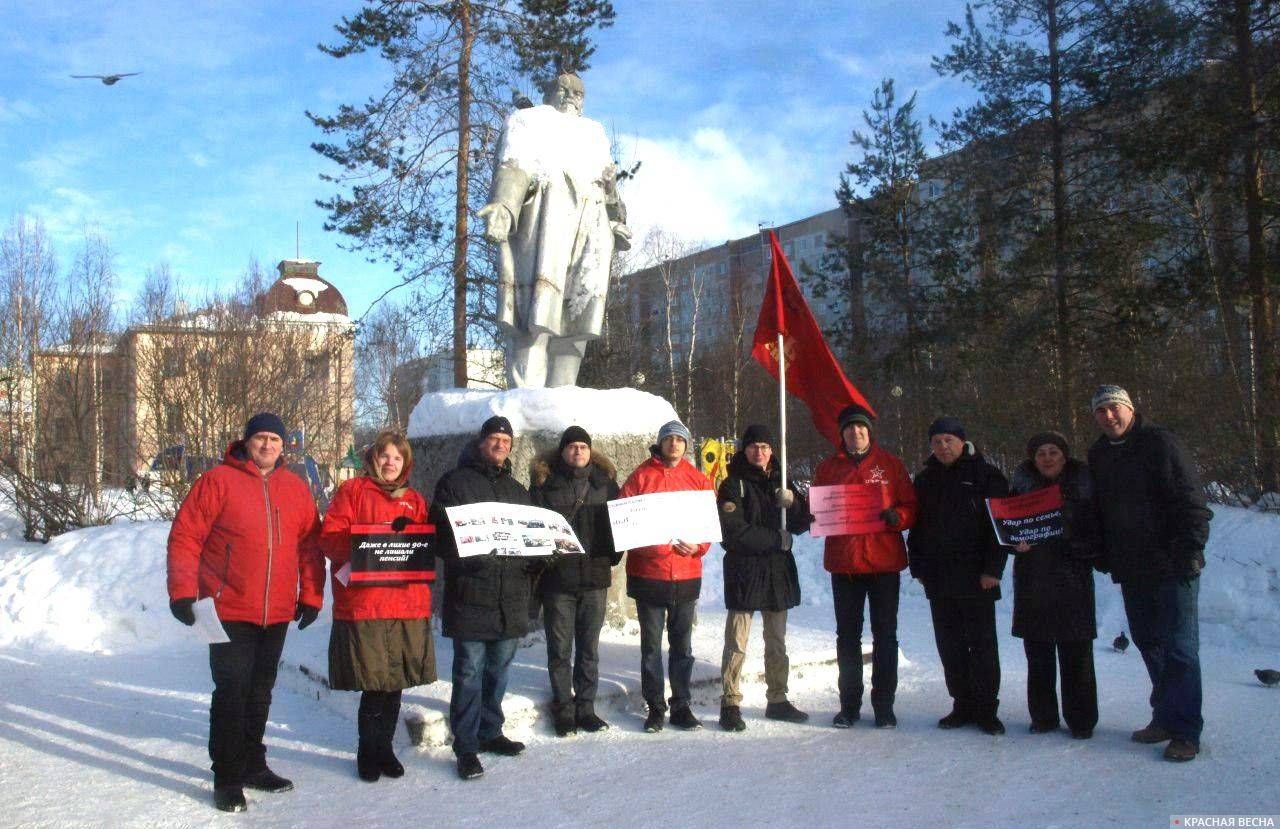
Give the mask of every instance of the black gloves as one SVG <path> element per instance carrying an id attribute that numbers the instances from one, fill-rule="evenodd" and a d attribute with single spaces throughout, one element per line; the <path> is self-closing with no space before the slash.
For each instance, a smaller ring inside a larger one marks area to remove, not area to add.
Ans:
<path id="1" fill-rule="evenodd" d="M 397 533 L 403 532 L 407 526 L 411 523 L 409 517 L 405 516 L 400 516 L 391 521 L 391 529 Z"/>
<path id="2" fill-rule="evenodd" d="M 177 620 L 188 626 L 192 626 L 196 622 L 193 606 L 195 602 L 195 598 L 184 598 L 171 601 L 169 606 L 172 614 Z"/>
<path id="3" fill-rule="evenodd" d="M 795 503 L 795 495 L 791 490 L 784 488 L 780 488 L 774 495 L 775 505 L 780 508 L 789 509 Z"/>
<path id="4" fill-rule="evenodd" d="M 884 510 L 880 513 L 880 518 L 891 528 L 899 527 L 902 522 L 901 516 L 896 509 L 891 507 Z"/>
<path id="5" fill-rule="evenodd" d="M 296 607 L 295 617 L 294 618 L 298 625 L 299 630 L 305 629 L 317 620 L 320 609 L 306 604 L 298 603 Z"/>
<path id="6" fill-rule="evenodd" d="M 787 552 L 792 551 L 793 541 L 793 537 L 787 530 L 783 529 L 778 531 L 780 536 L 780 547 L 782 551 Z"/>

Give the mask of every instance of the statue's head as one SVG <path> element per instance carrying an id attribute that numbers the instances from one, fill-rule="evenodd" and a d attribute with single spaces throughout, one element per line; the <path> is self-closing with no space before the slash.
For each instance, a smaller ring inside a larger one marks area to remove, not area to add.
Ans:
<path id="1" fill-rule="evenodd" d="M 581 115 L 585 96 L 585 87 L 582 81 L 576 74 L 566 72 L 561 74 L 547 87 L 543 102 L 554 107 L 563 114 Z"/>

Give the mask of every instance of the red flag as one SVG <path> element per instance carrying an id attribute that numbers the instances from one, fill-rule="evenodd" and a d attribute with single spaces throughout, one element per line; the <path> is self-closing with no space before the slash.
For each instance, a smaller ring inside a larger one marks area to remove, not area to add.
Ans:
<path id="1" fill-rule="evenodd" d="M 778 378 L 778 333 L 783 333 L 787 390 L 803 400 L 810 410 L 815 427 L 836 446 L 841 445 L 837 418 L 840 411 L 849 404 L 861 405 L 874 415 L 872 407 L 846 376 L 826 343 L 785 258 L 775 233 L 771 231 L 772 264 L 753 342 L 752 355 L 773 377 Z"/>

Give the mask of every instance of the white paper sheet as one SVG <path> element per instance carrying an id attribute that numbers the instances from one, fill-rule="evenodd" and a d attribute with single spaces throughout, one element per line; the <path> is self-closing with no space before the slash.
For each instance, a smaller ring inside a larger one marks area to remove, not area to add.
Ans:
<path id="1" fill-rule="evenodd" d="M 334 577 L 345 587 L 349 585 L 351 570 L 350 562 L 349 561 L 334 573 Z"/>
<path id="2" fill-rule="evenodd" d="M 213 597 L 207 597 L 194 603 L 193 608 L 196 620 L 193 627 L 201 641 L 210 644 L 225 643 L 230 641 L 217 615 Z"/>
<path id="3" fill-rule="evenodd" d="M 708 490 L 651 493 L 608 502 L 609 513 L 616 550 L 626 550 L 648 546 L 669 544 L 676 540 L 692 544 L 722 541 L 721 530 L 714 491 Z"/>
<path id="4" fill-rule="evenodd" d="M 507 556 L 549 556 L 556 552 L 563 554 L 581 554 L 583 550 L 576 535 L 565 518 L 553 510 L 531 506 L 491 502 L 485 502 L 445 508 L 460 557 L 493 554 Z"/>

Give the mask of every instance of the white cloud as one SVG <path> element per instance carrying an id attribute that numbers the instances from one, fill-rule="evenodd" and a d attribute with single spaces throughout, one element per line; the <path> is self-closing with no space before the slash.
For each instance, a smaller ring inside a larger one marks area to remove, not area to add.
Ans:
<path id="1" fill-rule="evenodd" d="M 35 120 L 39 114 L 39 109 L 28 101 L 21 99 L 11 100 L 0 97 L 0 124 L 17 124 L 23 121 Z"/>
<path id="2" fill-rule="evenodd" d="M 92 147 L 86 142 L 72 139 L 55 143 L 18 165 L 19 169 L 26 173 L 39 188 L 50 189 L 71 179 L 94 155 Z"/>
<path id="3" fill-rule="evenodd" d="M 210 158 L 202 152 L 198 151 L 195 151 L 188 154 L 188 158 L 194 166 L 201 168 L 205 168 L 209 166 L 211 162 Z"/>

